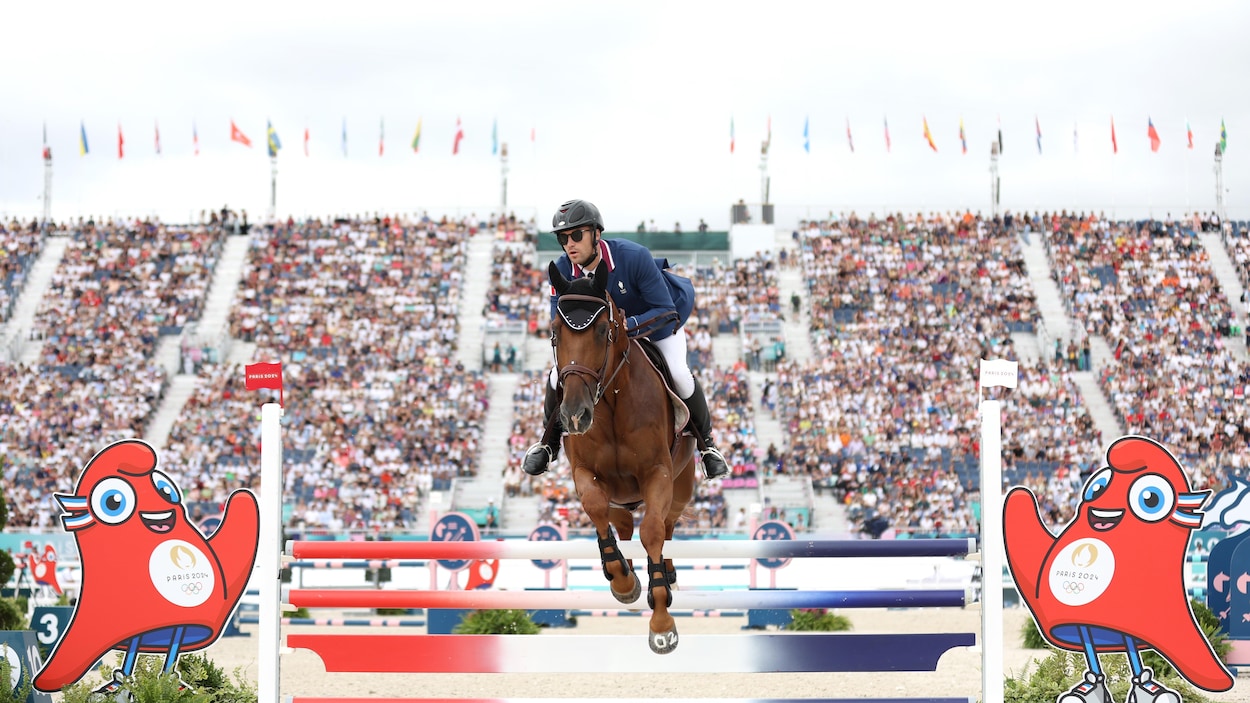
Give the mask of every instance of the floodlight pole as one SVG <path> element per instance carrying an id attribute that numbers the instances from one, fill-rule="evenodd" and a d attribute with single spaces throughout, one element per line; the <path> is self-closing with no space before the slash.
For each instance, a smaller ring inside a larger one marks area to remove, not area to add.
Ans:
<path id="1" fill-rule="evenodd" d="M 51 220 L 52 172 L 52 159 L 50 151 L 45 149 L 44 158 L 44 178 L 43 201 L 43 214 L 41 228 L 46 230 Z"/>
<path id="2" fill-rule="evenodd" d="M 271 194 L 268 215 L 268 219 L 271 223 L 276 217 L 276 187 L 277 165 L 277 157 L 274 155 L 270 157 L 271 167 Z"/>
<path id="3" fill-rule="evenodd" d="M 1219 142 L 1217 142 L 1215 148 L 1214 162 L 1216 207 L 1216 211 L 1221 224 L 1221 229 L 1224 225 L 1225 218 L 1224 183 L 1222 165 L 1222 160 L 1223 150 Z"/>
<path id="4" fill-rule="evenodd" d="M 507 211 L 507 197 L 509 168 L 508 155 L 508 144 L 505 142 L 501 144 L 501 202 L 501 216 L 506 217 Z"/>
<path id="5" fill-rule="evenodd" d="M 769 187 L 768 164 L 768 159 L 769 141 L 763 141 L 761 148 L 760 164 L 759 168 L 761 172 L 761 203 L 766 205 L 769 201 Z"/>
<path id="6" fill-rule="evenodd" d="M 999 159 L 999 147 L 997 141 L 992 141 L 991 145 L 990 160 L 991 188 L 991 211 L 992 217 L 997 217 L 999 213 L 1000 199 L 1000 184 L 999 167 L 998 163 Z"/>

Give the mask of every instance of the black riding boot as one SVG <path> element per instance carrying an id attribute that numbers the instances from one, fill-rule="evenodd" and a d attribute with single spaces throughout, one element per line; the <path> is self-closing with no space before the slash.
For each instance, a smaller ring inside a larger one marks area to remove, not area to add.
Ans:
<path id="1" fill-rule="evenodd" d="M 730 471 L 725 459 L 714 445 L 712 437 L 712 426 L 710 414 L 705 396 L 697 377 L 694 382 L 695 390 L 691 397 L 684 400 L 691 414 L 690 425 L 697 434 L 702 447 L 701 456 L 706 478 L 710 480 L 724 477 L 729 475 Z"/>
<path id="2" fill-rule="evenodd" d="M 537 476 L 547 471 L 549 463 L 553 461 L 558 457 L 561 438 L 564 430 L 557 413 L 560 401 L 560 394 L 558 390 L 550 388 L 550 382 L 543 383 L 546 391 L 544 401 L 544 423 L 545 431 L 541 441 L 531 446 L 524 457 L 522 468 L 528 475 Z"/>

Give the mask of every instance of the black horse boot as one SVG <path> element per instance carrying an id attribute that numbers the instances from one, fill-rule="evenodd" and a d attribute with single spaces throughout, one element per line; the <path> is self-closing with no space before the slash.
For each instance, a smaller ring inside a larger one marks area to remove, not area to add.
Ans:
<path id="1" fill-rule="evenodd" d="M 697 433 L 697 438 L 701 446 L 701 457 L 706 479 L 711 480 L 725 477 L 729 475 L 730 471 L 725 458 L 714 445 L 712 437 L 712 426 L 710 414 L 706 398 L 697 377 L 694 381 L 694 393 L 685 402 L 691 414 L 690 423 L 691 428 Z"/>
<path id="2" fill-rule="evenodd" d="M 544 401 L 544 424 L 545 430 L 541 441 L 531 446 L 526 453 L 522 465 L 523 471 L 532 476 L 536 476 L 546 472 L 550 462 L 555 461 L 559 454 L 560 440 L 564 430 L 558 415 L 558 408 L 560 401 L 560 392 L 556 389 L 551 389 L 549 381 L 543 384 L 546 390 Z"/>

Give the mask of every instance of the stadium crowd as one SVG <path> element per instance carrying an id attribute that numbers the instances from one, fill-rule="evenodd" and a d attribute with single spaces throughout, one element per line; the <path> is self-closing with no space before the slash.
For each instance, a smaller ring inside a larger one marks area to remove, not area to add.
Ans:
<path id="1" fill-rule="evenodd" d="M 802 229 L 802 264 L 812 306 L 813 352 L 810 365 L 787 362 L 779 366 L 777 415 L 787 428 L 790 444 L 777 469 L 787 473 L 806 472 L 817 485 L 835 490 L 859 528 L 877 537 L 888 527 L 926 533 L 975 533 L 973 500 L 978 452 L 977 408 L 974 393 L 978 359 L 1015 358 L 1011 332 L 1029 330 L 1039 315 L 1018 242 L 1001 223 L 967 214 L 929 217 L 847 218 Z M 1009 423 L 1004 426 L 1004 470 L 1009 482 L 1031 472 L 1062 473 L 1075 485 L 1088 457 L 1097 456 L 1099 437 L 1075 385 L 1063 369 L 1024 365 L 1019 392 L 1005 395 L 1008 413 L 1027 413 L 1042 420 L 1019 429 Z M 1070 502 L 1074 487 L 1056 501 Z"/>
<path id="2" fill-rule="evenodd" d="M 1094 369 L 1126 432 L 1142 432 L 1176 448 L 1197 487 L 1216 487 L 1244 466 L 1250 429 L 1243 403 L 1248 382 L 1243 348 L 1233 344 L 1244 323 L 1220 290 L 1195 227 L 1175 222 L 1116 223 L 1093 215 L 1045 214 L 993 219 L 962 213 L 833 219 L 803 224 L 795 235 L 801 252 L 676 268 L 695 282 L 699 302 L 689 331 L 691 363 L 709 391 L 717 437 L 735 476 L 718 484 L 702 484 L 685 530 L 743 529 L 726 508 L 726 491 L 757 488 L 774 474 L 803 476 L 844 503 L 856 528 L 873 537 L 891 529 L 929 534 L 970 534 L 976 532 L 977 401 L 972 392 L 979 358 L 1017 358 L 1012 334 L 1034 331 L 1040 316 L 1017 235 L 1041 238 L 1077 335 L 1020 369 L 1020 387 L 985 391 L 1004 400 L 1006 415 L 1031 421 L 1003 424 L 1005 483 L 1033 486 L 1052 526 L 1068 520 L 1082 482 L 1105 448 L 1073 375 Z M 0 364 L 0 455 L 13 526 L 55 527 L 58 511 L 50 493 L 69 490 L 76 472 L 105 441 L 144 434 L 169 380 L 155 359 L 158 341 L 197 319 L 226 236 L 249 236 L 248 262 L 228 321 L 237 349 L 188 350 L 198 382 L 161 452 L 165 471 L 176 477 L 196 518 L 215 514 L 231 490 L 257 487 L 259 429 L 254 408 L 265 398 L 243 389 L 241 368 L 227 360 L 283 361 L 288 392 L 284 423 L 288 525 L 314 529 L 417 529 L 424 499 L 460 476 L 495 477 L 495 466 L 479 471 L 482 443 L 503 440 L 509 448 L 500 486 L 507 496 L 543 496 L 534 520 L 561 520 L 584 528 L 563 457 L 542 477 L 520 471 L 521 456 L 538 435 L 544 373 L 524 372 L 512 401 L 513 423 L 507 438 L 482 437 L 490 391 L 489 375 L 455 363 L 468 239 L 483 225 L 493 233 L 491 287 L 481 307 L 487 326 L 523 322 L 528 334 L 545 334 L 548 312 L 545 270 L 534 265 L 534 223 L 375 216 L 249 226 L 236 214 L 201 225 L 171 228 L 154 221 L 84 222 L 53 231 L 71 239 L 26 344 L 39 344 L 37 365 Z M 804 365 L 781 356 L 756 398 L 751 391 L 752 343 L 735 359 L 715 359 L 713 336 L 742 334 L 745 324 L 779 322 L 785 314 L 776 270 L 801 266 L 810 312 L 812 359 Z M 0 229 L 0 296 L 15 297 L 43 235 L 15 222 Z M 782 425 L 786 445 L 761 448 L 756 432 L 756 413 L 769 413 Z M 1236 231 L 1225 242 L 1246 285 L 1250 247 Z M 1107 340 L 1111 358 L 1098 359 L 1095 338 Z M 795 506 L 768 505 L 776 514 L 803 515 Z"/>
<path id="3" fill-rule="evenodd" d="M 1250 415 L 1244 401 L 1250 377 L 1241 340 L 1237 338 L 1238 316 L 1219 284 L 1198 228 L 1190 221 L 1113 222 L 1094 216 L 1058 215 L 1049 216 L 1043 228 L 1049 260 L 1071 318 L 1089 333 L 1103 337 L 1114 351 L 1099 371 L 1098 378 L 1125 431 L 1158 439 L 1180 457 L 1196 488 L 1222 485 L 1230 473 L 1245 470 L 1250 439 Z M 1232 256 L 1236 261 L 1240 250 L 1232 246 Z"/>

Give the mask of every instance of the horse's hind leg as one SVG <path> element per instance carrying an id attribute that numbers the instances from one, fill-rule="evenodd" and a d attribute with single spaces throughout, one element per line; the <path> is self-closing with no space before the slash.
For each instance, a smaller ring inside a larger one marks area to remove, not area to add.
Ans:
<path id="1" fill-rule="evenodd" d="M 575 468 L 573 473 L 575 486 L 582 504 L 583 510 L 595 525 L 604 576 L 609 580 L 611 593 L 621 603 L 634 603 L 641 595 L 641 584 L 633 572 L 631 565 L 624 557 L 612 532 L 609 520 L 610 509 L 608 497 L 598 485 L 593 476 L 588 470 Z M 628 540 L 632 533 L 631 521 L 631 534 L 622 534 L 622 538 Z"/>

